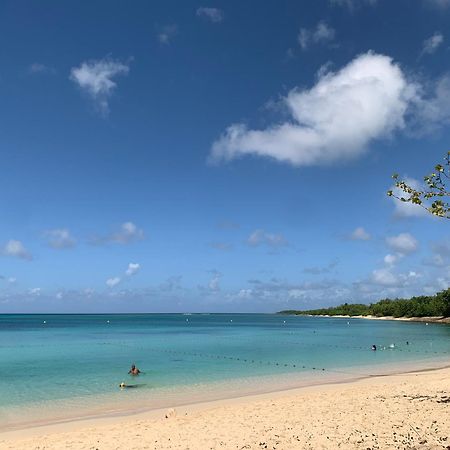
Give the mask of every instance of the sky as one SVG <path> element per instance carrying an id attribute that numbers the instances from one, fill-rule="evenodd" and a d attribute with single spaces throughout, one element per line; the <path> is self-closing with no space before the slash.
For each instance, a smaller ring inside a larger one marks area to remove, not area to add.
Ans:
<path id="1" fill-rule="evenodd" d="M 421 209 L 387 197 L 394 172 L 417 187 L 450 150 L 450 0 L 191 1 L 4 1 L 0 1 L 0 142 L 1 160 L 0 197 L 0 312 L 273 312 L 284 309 L 307 309 L 351 302 L 369 303 L 383 298 L 433 294 L 450 286 L 450 230 L 448 220 L 432 217 Z"/>

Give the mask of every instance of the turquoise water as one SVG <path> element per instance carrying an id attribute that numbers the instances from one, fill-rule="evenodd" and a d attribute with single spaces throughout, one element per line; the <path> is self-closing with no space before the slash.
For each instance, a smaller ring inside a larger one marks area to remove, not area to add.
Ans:
<path id="1" fill-rule="evenodd" d="M 247 393 L 337 379 L 446 365 L 450 360 L 450 326 L 419 323 L 355 319 L 304 317 L 254 314 L 140 314 L 123 315 L 0 315 L 0 427 L 6 428 L 25 423 L 55 420 L 110 411 L 168 406 L 199 399 L 210 399 L 237 393 Z M 132 362 L 145 372 L 137 378 L 126 375 Z M 119 390 L 118 383 L 123 382 L 137 385 L 136 389 Z M 375 353 L 369 349 L 373 343 L 379 348 Z"/>

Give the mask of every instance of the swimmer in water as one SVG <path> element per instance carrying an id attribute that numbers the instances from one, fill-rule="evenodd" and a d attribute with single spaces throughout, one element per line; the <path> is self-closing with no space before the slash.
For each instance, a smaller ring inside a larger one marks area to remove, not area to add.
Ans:
<path id="1" fill-rule="evenodd" d="M 139 375 L 142 372 L 134 365 L 136 364 L 132 364 L 131 368 L 128 373 L 129 374 L 135 376 Z"/>
<path id="2" fill-rule="evenodd" d="M 120 389 L 131 388 L 136 388 L 140 385 L 134 384 L 136 385 L 128 385 L 123 382 L 119 384 Z"/>

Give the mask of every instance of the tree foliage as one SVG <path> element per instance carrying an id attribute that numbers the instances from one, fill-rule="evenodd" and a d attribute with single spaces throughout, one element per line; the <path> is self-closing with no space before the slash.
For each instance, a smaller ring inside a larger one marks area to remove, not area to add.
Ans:
<path id="1" fill-rule="evenodd" d="M 408 299 L 384 299 L 370 305 L 360 304 L 350 304 L 346 303 L 335 307 L 301 311 L 293 310 L 282 311 L 280 312 L 286 314 L 309 315 L 327 315 L 334 316 L 338 315 L 355 316 L 364 316 L 371 315 L 379 317 L 387 316 L 400 317 L 450 317 L 450 288 L 431 296 L 419 296 Z"/>
<path id="2" fill-rule="evenodd" d="M 424 177 L 424 181 L 426 186 L 423 190 L 416 189 L 406 182 L 400 179 L 398 174 L 392 175 L 395 182 L 395 187 L 402 191 L 399 196 L 392 190 L 387 191 L 387 195 L 395 198 L 400 201 L 414 204 L 423 208 L 433 215 L 444 218 L 450 219 L 450 205 L 449 201 L 450 193 L 446 188 L 446 184 L 450 178 L 450 150 L 444 159 L 444 164 L 436 164 L 434 172 Z"/>

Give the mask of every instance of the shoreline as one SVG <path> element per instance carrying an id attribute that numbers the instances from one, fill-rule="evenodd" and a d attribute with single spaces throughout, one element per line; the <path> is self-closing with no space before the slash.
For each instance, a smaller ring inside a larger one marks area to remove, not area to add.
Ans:
<path id="1" fill-rule="evenodd" d="M 179 415 L 186 415 L 194 412 L 203 411 L 226 405 L 234 405 L 276 397 L 278 398 L 312 392 L 319 392 L 344 386 L 350 387 L 356 385 L 384 380 L 389 380 L 393 381 L 399 377 L 433 373 L 447 372 L 450 377 L 450 360 L 445 365 L 428 367 L 417 369 L 407 368 L 405 365 L 405 370 L 398 369 L 392 372 L 372 374 L 356 373 L 346 378 L 322 380 L 317 383 L 287 387 L 274 388 L 255 393 L 249 393 L 235 394 L 228 397 L 182 403 L 169 406 L 153 408 L 144 406 L 134 409 L 118 409 L 78 416 L 51 420 L 42 423 L 36 422 L 19 425 L 10 429 L 0 430 L 0 444 L 5 440 L 17 440 L 26 437 L 37 437 L 47 434 L 65 433 L 82 429 L 86 427 L 97 426 L 114 425 L 125 421 L 146 420 L 157 420 L 165 417 L 168 411 L 176 410 Z"/>
<path id="2" fill-rule="evenodd" d="M 433 317 L 432 316 L 426 317 L 405 317 L 383 316 L 380 317 L 371 315 L 365 315 L 367 316 L 359 315 L 354 316 L 346 315 L 328 315 L 296 314 L 285 314 L 292 316 L 318 317 L 337 318 L 345 318 L 375 320 L 397 321 L 412 322 L 421 322 L 437 324 L 450 324 L 450 317 L 437 316 Z"/>
<path id="3" fill-rule="evenodd" d="M 280 445 L 266 448 L 305 448 L 308 443 L 313 445 L 309 448 L 336 448 L 341 445 L 345 448 L 391 448 L 396 439 L 403 435 L 403 440 L 421 438 L 424 443 L 447 438 L 450 428 L 450 407 L 447 381 L 450 374 L 450 367 L 364 378 L 347 382 L 324 384 L 268 393 L 193 404 L 169 409 L 162 409 L 131 414 L 75 421 L 1 433 L 0 446 L 5 449 L 39 448 L 54 449 L 70 447 L 75 449 L 94 448 L 193 448 L 236 448 L 236 441 L 243 448 L 258 448 L 260 442 L 265 444 L 274 438 Z M 395 432 L 385 433 L 387 425 Z M 439 448 L 424 445 L 419 448 Z M 388 438 L 393 442 L 379 441 Z"/>

